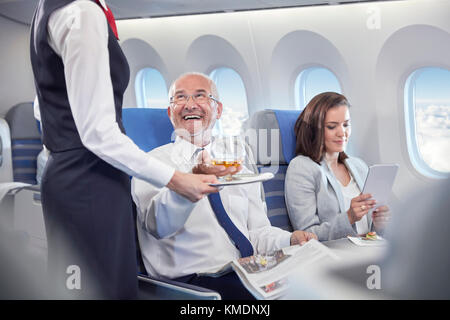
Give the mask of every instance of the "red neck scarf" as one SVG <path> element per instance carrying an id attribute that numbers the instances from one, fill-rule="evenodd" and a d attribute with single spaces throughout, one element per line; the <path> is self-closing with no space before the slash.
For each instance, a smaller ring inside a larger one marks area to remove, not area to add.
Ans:
<path id="1" fill-rule="evenodd" d="M 118 41 L 119 39 L 117 29 L 114 16 L 111 10 L 110 10 L 108 6 L 106 11 L 105 8 L 101 4 L 99 0 L 96 0 L 97 3 L 101 8 L 105 14 L 106 17 L 109 24 L 109 25 L 114 33 Z"/>

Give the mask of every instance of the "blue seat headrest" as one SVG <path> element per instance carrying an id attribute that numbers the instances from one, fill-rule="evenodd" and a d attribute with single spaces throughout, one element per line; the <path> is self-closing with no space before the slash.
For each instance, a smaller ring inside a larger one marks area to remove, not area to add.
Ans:
<path id="1" fill-rule="evenodd" d="M 295 157 L 296 141 L 296 137 L 294 131 L 295 124 L 301 112 L 300 110 L 271 110 L 274 112 L 277 119 L 280 130 L 280 134 L 282 143 L 282 150 L 285 162 L 288 163 Z"/>
<path id="2" fill-rule="evenodd" d="M 167 109 L 132 108 L 124 108 L 122 111 L 122 119 L 126 134 L 129 137 L 133 140 L 136 145 L 146 152 L 160 146 L 171 142 L 172 140 L 173 127 L 171 122 L 167 113 Z"/>

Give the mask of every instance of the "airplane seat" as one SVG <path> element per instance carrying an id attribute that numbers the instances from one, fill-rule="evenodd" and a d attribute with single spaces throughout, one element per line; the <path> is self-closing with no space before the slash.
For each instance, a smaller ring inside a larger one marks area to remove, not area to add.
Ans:
<path id="1" fill-rule="evenodd" d="M 171 142 L 171 139 L 173 131 L 173 127 L 167 113 L 167 109 L 133 108 L 124 108 L 122 112 L 122 120 L 127 136 L 131 138 L 137 146 L 139 146 L 143 151 L 147 152 L 157 147 Z"/>
<path id="2" fill-rule="evenodd" d="M 6 115 L 5 119 L 9 126 L 10 131 L 13 180 L 15 182 L 22 182 L 36 185 L 37 156 L 43 148 L 43 145 L 41 139 L 41 135 L 38 129 L 34 115 L 32 102 L 27 102 L 25 103 L 20 103 L 11 108 Z"/>
<path id="3" fill-rule="evenodd" d="M 289 163 L 295 156 L 295 152 L 296 138 L 294 134 L 294 127 L 301 110 L 282 110 L 267 109 L 256 112 L 251 117 L 247 125 L 247 129 L 256 130 L 256 139 L 251 146 L 257 165 L 259 172 L 272 172 L 275 176 L 273 179 L 263 182 L 264 194 L 269 219 L 272 225 L 288 231 L 293 231 L 293 229 L 288 215 L 284 197 L 285 176 Z"/>
<path id="4" fill-rule="evenodd" d="M 46 247 L 46 237 L 41 204 L 40 201 L 40 186 L 37 185 L 36 177 L 37 163 L 37 157 L 43 147 L 41 140 L 41 135 L 36 124 L 32 102 L 25 102 L 13 106 L 7 113 L 4 119 L 0 119 L 0 183 L 15 182 L 21 182 L 30 184 L 32 185 L 14 193 L 9 193 L 4 197 L 0 203 L 0 208 L 4 213 L 6 224 L 12 227 L 17 231 L 22 232 L 31 240 L 30 244 L 34 245 L 38 248 L 44 250 Z"/>
<path id="5" fill-rule="evenodd" d="M 167 109 L 131 108 L 124 108 L 122 111 L 122 120 L 127 136 L 131 138 L 140 149 L 147 152 L 157 147 L 172 142 L 173 127 L 167 114 Z M 220 300 L 221 296 L 218 292 L 205 288 L 168 279 L 149 276 L 146 271 L 143 262 L 137 237 L 136 235 L 138 266 L 139 276 L 138 274 L 140 292 L 139 293 L 139 298 L 144 299 L 190 299 L 213 300 Z M 135 205 L 133 203 L 133 210 L 134 220 L 138 219 Z"/>
<path id="6" fill-rule="evenodd" d="M 0 118 L 0 182 L 9 182 L 13 181 L 12 157 L 11 154 L 11 142 L 10 129 L 8 123 L 4 118 Z"/>

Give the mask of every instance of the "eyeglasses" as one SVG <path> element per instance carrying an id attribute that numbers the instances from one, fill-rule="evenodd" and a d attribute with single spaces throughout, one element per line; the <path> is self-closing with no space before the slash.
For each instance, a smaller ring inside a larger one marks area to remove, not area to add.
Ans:
<path id="1" fill-rule="evenodd" d="M 198 104 L 205 104 L 209 101 L 207 100 L 210 99 L 216 102 L 220 102 L 218 100 L 214 98 L 211 94 L 207 95 L 206 93 L 197 93 L 192 95 L 180 94 L 173 96 L 170 98 L 170 102 L 175 104 L 179 106 L 187 104 L 188 100 L 192 97 L 193 101 Z"/>

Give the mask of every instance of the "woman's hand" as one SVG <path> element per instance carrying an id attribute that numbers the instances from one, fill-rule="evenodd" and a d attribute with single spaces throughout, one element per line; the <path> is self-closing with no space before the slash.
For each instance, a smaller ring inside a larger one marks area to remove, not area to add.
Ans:
<path id="1" fill-rule="evenodd" d="M 384 230 L 388 221 L 390 220 L 391 215 L 388 207 L 386 206 L 381 206 L 377 208 L 372 212 L 372 218 L 375 229 L 375 230 L 379 232 Z"/>
<path id="2" fill-rule="evenodd" d="M 350 224 L 354 224 L 357 221 L 361 220 L 362 217 L 367 214 L 369 210 L 373 208 L 375 206 L 376 202 L 375 200 L 368 200 L 373 196 L 370 194 L 361 194 L 351 200 L 350 208 L 347 212 L 348 218 L 350 222 Z"/>

